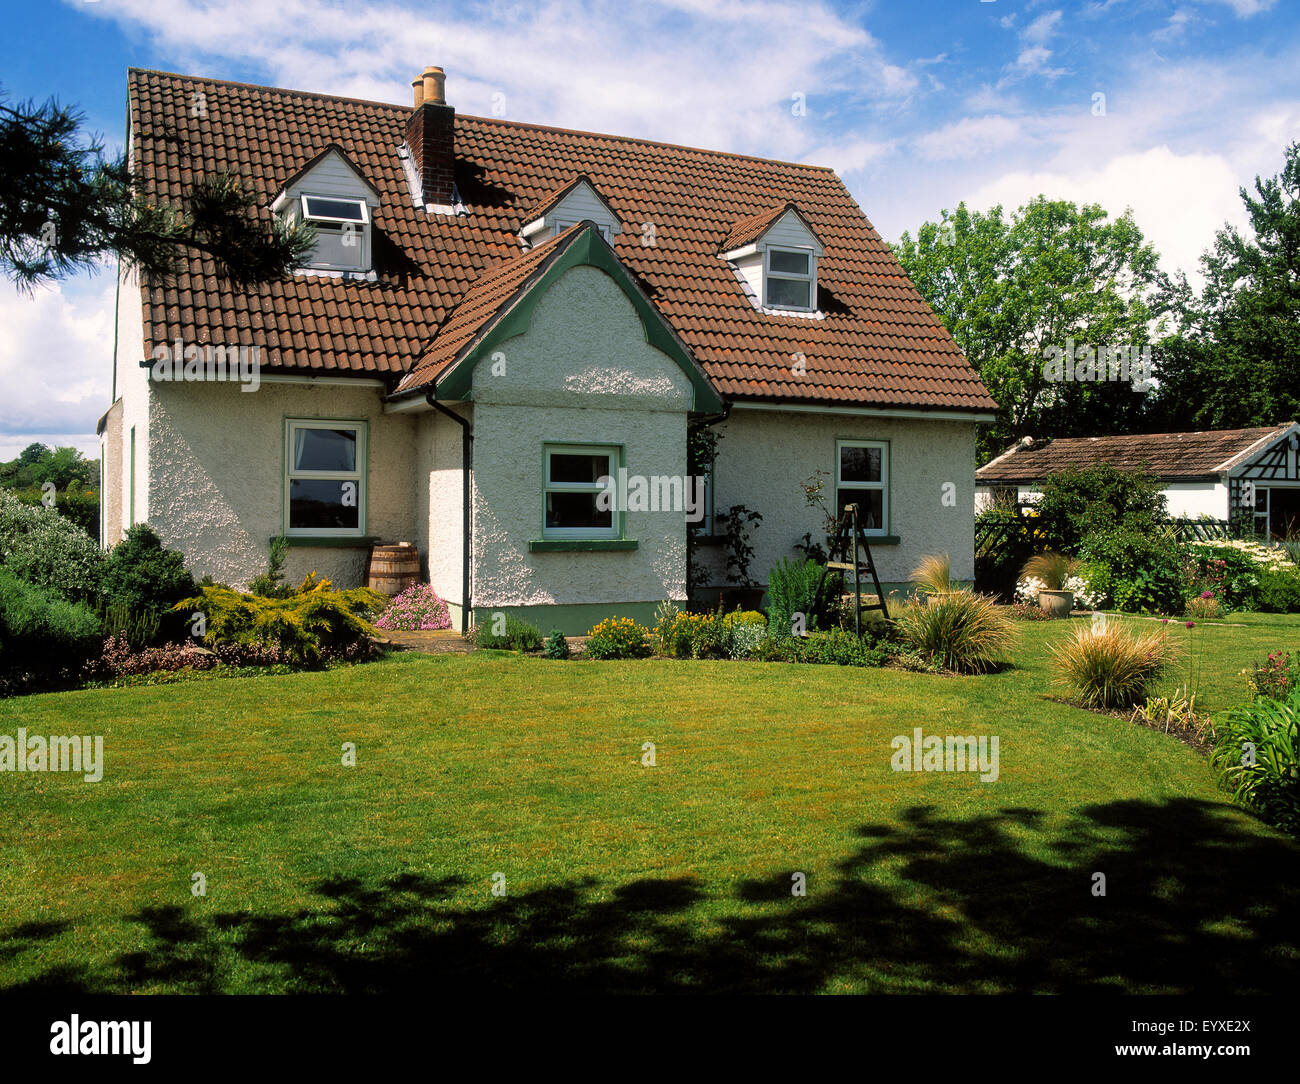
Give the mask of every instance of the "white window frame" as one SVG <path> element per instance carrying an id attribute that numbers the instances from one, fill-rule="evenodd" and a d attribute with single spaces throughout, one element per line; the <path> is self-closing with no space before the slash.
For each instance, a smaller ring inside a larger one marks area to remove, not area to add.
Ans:
<path id="1" fill-rule="evenodd" d="M 552 229 L 552 236 L 556 236 L 575 225 L 581 220 L 575 219 L 570 221 L 557 220 Z M 610 226 L 597 222 L 593 222 L 603 238 L 607 243 L 612 244 Z"/>
<path id="2" fill-rule="evenodd" d="M 365 199 L 351 196 L 328 195 L 316 193 L 303 193 L 300 197 L 303 218 L 308 221 L 363 226 L 370 225 L 369 207 Z M 311 213 L 307 201 L 312 199 L 325 200 L 333 202 L 356 204 L 361 212 L 360 220 Z"/>
<path id="3" fill-rule="evenodd" d="M 877 528 L 862 528 L 867 537 L 881 537 L 890 535 L 891 523 L 890 492 L 890 446 L 888 440 L 840 439 L 835 442 L 835 515 L 839 515 L 841 489 L 860 490 L 879 490 L 882 494 L 882 525 Z M 875 448 L 881 451 L 881 478 L 879 482 L 867 482 L 841 479 L 843 448 Z"/>
<path id="4" fill-rule="evenodd" d="M 340 538 L 365 537 L 367 526 L 367 485 L 368 422 L 349 419 L 307 418 L 285 419 L 284 481 L 283 486 L 283 530 L 287 537 L 336 537 Z M 324 480 L 353 481 L 357 482 L 358 526 L 354 528 L 291 527 L 291 490 L 293 480 Z M 294 470 L 295 432 L 303 429 L 353 430 L 356 435 L 356 462 L 354 471 L 326 471 Z"/>
<path id="5" fill-rule="evenodd" d="M 763 304 L 765 308 L 799 312 L 815 312 L 817 299 L 817 273 L 815 252 L 808 248 L 769 245 L 765 248 L 763 258 Z M 808 283 L 809 291 L 809 306 L 797 306 L 777 304 L 770 299 L 769 281 L 774 278 Z M 771 257 L 774 252 L 803 255 L 807 257 L 809 270 L 807 274 L 802 274 L 772 270 Z"/>
<path id="6" fill-rule="evenodd" d="M 369 205 L 364 198 L 353 196 L 329 195 L 318 193 L 303 193 L 299 196 L 298 205 L 302 220 L 316 224 L 319 235 L 343 234 L 349 227 L 356 228 L 358 260 L 353 264 L 333 262 L 319 257 L 319 246 L 304 260 L 303 267 L 314 270 L 340 271 L 355 274 L 366 274 L 372 270 L 371 247 L 371 218 Z M 308 199 L 321 199 L 358 204 L 361 210 L 363 220 L 347 219 L 330 216 L 308 214 L 307 203 Z"/>
<path id="7" fill-rule="evenodd" d="M 617 479 L 623 451 L 619 445 L 574 443 L 566 444 L 549 442 L 544 445 L 542 491 L 542 539 L 569 539 L 588 540 L 619 539 L 622 534 L 622 513 L 618 508 L 611 509 L 611 526 L 607 528 L 593 527 L 578 527 L 560 528 L 547 526 L 547 499 L 550 493 L 572 492 L 583 493 L 602 493 L 606 487 L 597 483 L 551 483 L 551 460 L 553 455 L 607 455 L 608 476 Z"/>

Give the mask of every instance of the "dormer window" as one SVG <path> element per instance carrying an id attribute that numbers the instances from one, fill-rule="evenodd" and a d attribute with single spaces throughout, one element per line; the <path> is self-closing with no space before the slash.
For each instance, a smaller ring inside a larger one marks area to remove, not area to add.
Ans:
<path id="1" fill-rule="evenodd" d="M 588 178 L 579 174 L 564 186 L 548 196 L 528 214 L 520 230 L 520 240 L 525 248 L 530 248 L 583 221 L 590 221 L 596 226 L 605 242 L 612 245 L 622 226 L 618 216 Z"/>
<path id="2" fill-rule="evenodd" d="M 372 235 L 374 215 L 380 204 L 378 193 L 338 146 L 330 146 L 289 179 L 272 204 L 272 211 L 292 222 L 309 221 L 316 229 L 316 243 L 312 252 L 304 261 L 299 273 L 316 273 L 330 275 L 361 275 L 372 278 Z"/>
<path id="3" fill-rule="evenodd" d="M 815 272 L 815 258 L 810 250 L 789 249 L 770 247 L 766 251 L 767 263 L 765 281 L 764 302 L 766 307 L 810 311 L 814 308 Z"/>
<path id="4" fill-rule="evenodd" d="M 303 217 L 316 227 L 317 240 L 315 248 L 307 263 L 312 268 L 355 271 L 366 270 L 370 267 L 369 250 L 369 231 L 370 217 L 365 200 L 309 195 L 304 194 L 301 198 Z"/>
<path id="5" fill-rule="evenodd" d="M 723 242 L 720 255 L 731 267 L 742 289 L 756 309 L 768 314 L 820 318 L 824 315 L 816 309 L 818 263 L 824 252 L 823 245 L 794 203 L 787 203 L 738 221 Z"/>

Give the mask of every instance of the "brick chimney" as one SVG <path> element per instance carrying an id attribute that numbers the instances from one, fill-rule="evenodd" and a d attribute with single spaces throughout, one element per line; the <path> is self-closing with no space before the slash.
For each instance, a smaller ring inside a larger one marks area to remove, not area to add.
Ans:
<path id="1" fill-rule="evenodd" d="M 413 82 L 414 106 L 405 128 L 405 139 L 414 168 L 414 179 L 419 181 L 421 190 L 417 195 L 424 203 L 444 208 L 453 204 L 454 158 L 454 109 L 447 105 L 445 98 L 445 73 L 441 67 L 430 66 Z"/>

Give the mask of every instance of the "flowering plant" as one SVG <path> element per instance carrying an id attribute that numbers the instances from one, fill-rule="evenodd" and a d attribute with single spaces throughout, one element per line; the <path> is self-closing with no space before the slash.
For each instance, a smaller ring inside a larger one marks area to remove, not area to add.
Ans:
<path id="1" fill-rule="evenodd" d="M 417 584 L 407 588 L 394 598 L 387 608 L 374 623 L 377 628 L 387 630 L 411 631 L 448 629 L 452 626 L 448 607 L 430 584 Z"/>

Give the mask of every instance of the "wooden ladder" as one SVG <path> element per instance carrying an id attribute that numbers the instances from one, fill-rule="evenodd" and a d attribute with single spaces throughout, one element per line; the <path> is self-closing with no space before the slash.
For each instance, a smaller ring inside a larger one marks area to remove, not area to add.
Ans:
<path id="1" fill-rule="evenodd" d="M 832 570 L 852 572 L 855 603 L 855 633 L 861 636 L 861 616 L 864 611 L 879 609 L 888 620 L 887 604 L 866 536 L 858 521 L 858 506 L 854 503 L 846 504 L 837 525 L 829 558 L 820 577 L 814 600 L 814 612 L 819 612 L 826 583 Z M 869 572 L 878 602 L 864 605 L 862 599 L 862 575 Z M 865 560 L 859 560 L 859 548 L 865 556 Z"/>

